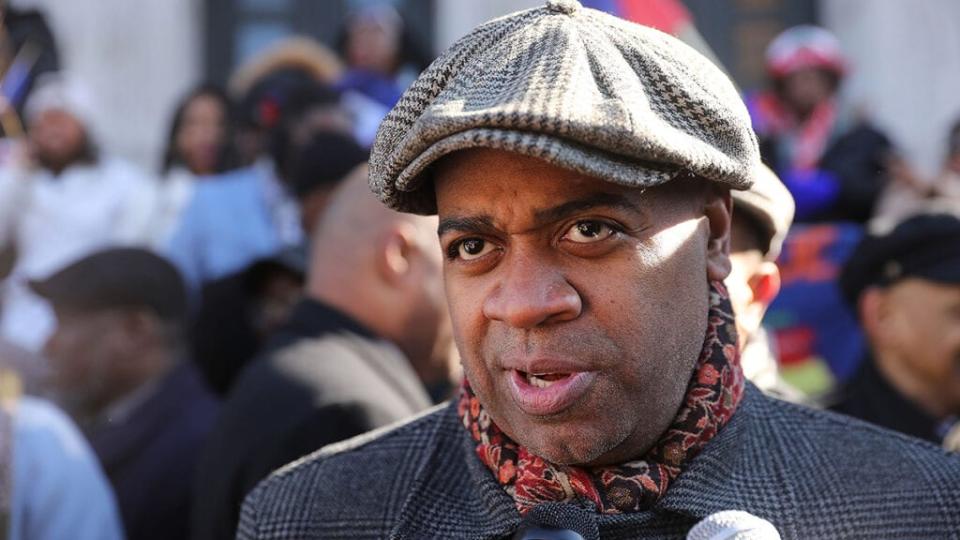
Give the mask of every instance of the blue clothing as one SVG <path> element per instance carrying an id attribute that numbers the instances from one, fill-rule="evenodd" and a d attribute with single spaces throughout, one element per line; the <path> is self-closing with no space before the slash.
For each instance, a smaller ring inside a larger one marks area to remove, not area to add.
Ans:
<path id="1" fill-rule="evenodd" d="M 35 398 L 23 397 L 17 402 L 13 424 L 13 460 L 12 465 L 13 487 L 11 506 L 10 540 L 59 540 L 67 538 L 78 540 L 115 540 L 124 538 L 114 495 L 90 448 L 79 431 L 65 415 L 51 404 Z"/>
<path id="2" fill-rule="evenodd" d="M 404 89 L 393 79 L 374 71 L 354 68 L 349 70 L 335 86 L 341 92 L 352 90 L 358 92 L 388 108 L 392 108 L 399 101 Z"/>
<path id="3" fill-rule="evenodd" d="M 184 210 L 168 244 L 163 251 L 177 265 L 190 287 L 195 291 L 205 282 L 239 271 L 255 260 L 272 255 L 288 245 L 297 245 L 302 239 L 295 205 L 265 165 L 255 165 L 198 181 L 192 199 Z"/>

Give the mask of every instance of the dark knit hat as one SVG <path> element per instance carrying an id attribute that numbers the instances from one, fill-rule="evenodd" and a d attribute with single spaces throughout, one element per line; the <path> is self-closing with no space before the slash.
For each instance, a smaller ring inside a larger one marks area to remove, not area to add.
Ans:
<path id="1" fill-rule="evenodd" d="M 161 319 L 173 322 L 182 322 L 187 316 L 187 295 L 184 283 L 179 273 L 173 265 L 165 259 L 147 250 L 136 248 L 110 248 L 87 256 L 67 266 L 46 279 L 29 282 L 32 290 L 55 305 L 86 311 L 94 311 L 116 308 L 143 308 L 152 311 Z"/>
<path id="2" fill-rule="evenodd" d="M 350 135 L 331 131 L 320 131 L 313 134 L 309 142 L 298 151 L 293 163 L 290 184 L 296 198 L 303 198 L 317 189 L 330 188 L 334 187 L 358 166 L 366 162 L 369 155 Z"/>
<path id="3" fill-rule="evenodd" d="M 871 235 L 864 238 L 851 255 L 841 273 L 839 283 L 845 299 L 851 306 L 855 306 L 864 290 L 872 286 L 886 287 L 906 278 L 919 278 L 939 283 L 960 284 L 960 219 L 950 214 L 922 214 L 910 218 L 899 224 L 889 233 L 882 235 Z"/>
<path id="4" fill-rule="evenodd" d="M 625 186 L 647 187 L 662 184 L 684 172 L 740 189 L 748 188 L 759 154 L 750 119 L 737 90 L 722 71 L 690 47 L 664 33 L 582 6 L 573 0 L 550 0 L 545 7 L 520 12 L 485 23 L 457 42 L 420 75 L 381 124 L 370 155 L 370 187 L 386 205 L 398 210 L 422 214 L 437 212 L 429 166 L 442 156 L 461 149 L 483 147 L 513 151 Z"/>

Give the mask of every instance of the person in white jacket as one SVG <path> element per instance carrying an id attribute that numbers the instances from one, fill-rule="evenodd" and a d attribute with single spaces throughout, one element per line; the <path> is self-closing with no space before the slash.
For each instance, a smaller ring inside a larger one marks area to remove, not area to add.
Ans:
<path id="1" fill-rule="evenodd" d="M 27 280 L 44 278 L 55 270 L 101 247 L 116 244 L 146 244 L 151 238 L 151 221 L 157 193 L 155 181 L 131 165 L 102 155 L 96 149 L 92 128 L 92 109 L 88 95 L 78 83 L 58 75 L 50 75 L 40 81 L 28 100 L 24 115 L 28 134 L 25 141 L 17 143 L 0 168 L 0 244 L 15 251 L 15 261 L 3 287 L 0 315 L 0 336 L 32 351 L 39 350 L 53 326 L 53 316 L 45 302 L 32 294 L 26 286 Z"/>

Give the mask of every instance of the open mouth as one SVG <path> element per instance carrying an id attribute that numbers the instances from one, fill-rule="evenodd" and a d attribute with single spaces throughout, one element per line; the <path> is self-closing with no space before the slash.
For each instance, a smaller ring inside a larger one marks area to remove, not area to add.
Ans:
<path id="1" fill-rule="evenodd" d="M 544 416 L 558 413 L 570 407 L 586 393 L 596 376 L 596 372 L 529 372 L 515 369 L 511 371 L 510 382 L 509 386 L 515 402 L 521 410 L 531 415 Z"/>

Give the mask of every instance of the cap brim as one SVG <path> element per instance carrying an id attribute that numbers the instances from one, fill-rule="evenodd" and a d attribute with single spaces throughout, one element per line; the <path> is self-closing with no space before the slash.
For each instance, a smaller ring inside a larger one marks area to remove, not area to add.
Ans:
<path id="1" fill-rule="evenodd" d="M 391 206 L 395 210 L 425 215 L 437 214 L 432 179 L 426 169 L 442 157 L 457 151 L 472 148 L 485 148 L 509 151 L 546 161 L 554 165 L 613 183 L 629 187 L 650 187 L 662 184 L 674 178 L 680 171 L 679 167 L 650 162 L 641 162 L 553 136 L 539 133 L 480 128 L 457 133 L 434 143 L 409 164 L 398 176 Z"/>

